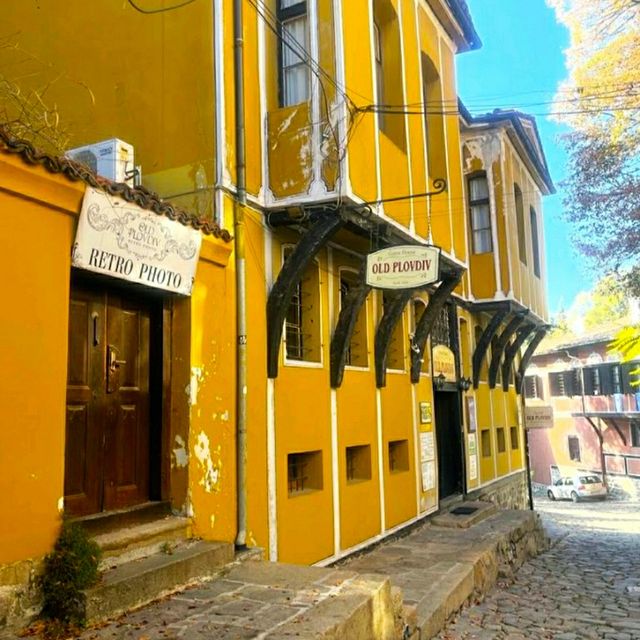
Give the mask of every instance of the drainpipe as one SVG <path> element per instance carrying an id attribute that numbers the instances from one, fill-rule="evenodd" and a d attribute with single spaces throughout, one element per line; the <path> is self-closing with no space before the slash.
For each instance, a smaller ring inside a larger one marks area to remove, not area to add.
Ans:
<path id="1" fill-rule="evenodd" d="M 246 486 L 247 470 L 247 321 L 246 307 L 245 232 L 244 210 L 246 203 L 246 181 L 244 89 L 244 69 L 243 0 L 233 0 L 235 112 L 236 171 L 237 193 L 234 203 L 234 223 L 236 284 L 237 372 L 237 419 L 236 436 L 237 458 L 237 532 L 235 547 L 240 550 L 246 548 L 247 510 L 247 490 Z"/>

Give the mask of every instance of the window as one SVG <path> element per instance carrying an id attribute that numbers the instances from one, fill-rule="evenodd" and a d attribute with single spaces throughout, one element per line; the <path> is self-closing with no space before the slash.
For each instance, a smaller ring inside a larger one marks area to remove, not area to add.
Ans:
<path id="1" fill-rule="evenodd" d="M 612 393 L 617 394 L 623 393 L 622 379 L 621 368 L 619 364 L 615 364 L 611 366 L 611 379 Z"/>
<path id="2" fill-rule="evenodd" d="M 322 490 L 323 486 L 322 473 L 322 451 L 312 451 L 310 452 L 290 453 L 287 458 L 288 492 L 290 496 L 305 493 L 312 491 Z"/>
<path id="3" fill-rule="evenodd" d="M 497 443 L 498 453 L 502 453 L 506 451 L 506 446 L 505 431 L 503 427 L 497 427 Z"/>
<path id="4" fill-rule="evenodd" d="M 427 302 L 422 299 L 418 298 L 412 301 L 413 309 L 413 332 L 414 334 L 424 311 L 426 310 Z M 425 348 L 423 352 L 421 366 L 421 372 L 425 373 L 430 371 L 429 362 L 429 350 L 425 344 Z M 413 349 L 413 342 L 412 347 Z"/>
<path id="5" fill-rule="evenodd" d="M 404 320 L 403 315 L 398 321 L 394 329 L 391 337 L 389 341 L 387 356 L 387 369 L 398 370 L 404 370 L 405 366 L 404 339 Z M 387 291 L 383 291 L 379 298 L 381 302 L 381 307 L 379 317 L 381 318 L 393 300 L 393 295 Z"/>
<path id="6" fill-rule="evenodd" d="M 522 192 L 518 184 L 514 183 L 514 191 L 515 205 L 519 253 L 520 261 L 526 266 L 527 262 L 526 243 L 525 230 L 524 209 Z"/>
<path id="7" fill-rule="evenodd" d="M 541 399 L 544 397 L 542 381 L 540 377 L 536 375 L 528 375 L 530 376 L 525 376 L 524 383 L 525 398 L 537 398 Z"/>
<path id="8" fill-rule="evenodd" d="M 482 429 L 481 434 L 481 441 L 482 457 L 491 457 L 491 435 L 489 429 Z"/>
<path id="9" fill-rule="evenodd" d="M 368 363 L 367 334 L 367 318 L 366 309 L 367 303 L 365 302 L 359 311 L 356 319 L 347 353 L 346 365 L 350 366 L 367 367 Z M 340 309 L 344 306 L 346 298 L 349 293 L 357 284 L 357 272 L 346 269 L 340 269 Z"/>
<path id="10" fill-rule="evenodd" d="M 579 438 L 575 436 L 568 436 L 568 447 L 570 460 L 579 462 L 581 461 L 580 450 L 580 445 Z"/>
<path id="11" fill-rule="evenodd" d="M 389 0 L 374 0 L 373 33 L 373 58 L 375 62 L 376 102 L 380 105 L 402 105 L 404 101 L 401 60 L 400 31 L 398 19 L 393 3 Z M 384 132 L 394 144 L 402 150 L 406 150 L 405 114 L 401 110 L 396 114 L 388 113 L 379 115 L 378 121 L 380 130 Z"/>
<path id="12" fill-rule="evenodd" d="M 640 423 L 635 421 L 630 422 L 631 438 L 631 447 L 640 447 Z"/>
<path id="13" fill-rule="evenodd" d="M 549 374 L 550 392 L 551 396 L 564 396 L 568 395 L 566 392 L 565 381 L 565 377 L 568 372 L 553 372 Z"/>
<path id="14" fill-rule="evenodd" d="M 519 449 L 519 443 L 518 426 L 510 426 L 510 437 L 511 447 L 513 451 Z"/>
<path id="15" fill-rule="evenodd" d="M 421 57 L 422 64 L 423 100 L 425 107 L 425 124 L 427 136 L 427 159 L 429 176 L 433 179 L 437 177 L 447 177 L 446 155 L 444 151 L 446 148 L 444 135 L 444 115 L 436 109 L 426 107 L 443 104 L 442 86 L 439 73 L 434 63 L 423 51 Z"/>
<path id="16" fill-rule="evenodd" d="M 473 176 L 468 179 L 472 238 L 472 249 L 474 254 L 488 253 L 492 251 L 492 241 L 490 203 L 486 172 L 481 175 Z"/>
<path id="17" fill-rule="evenodd" d="M 532 247 L 534 274 L 539 278 L 541 271 L 540 266 L 539 243 L 537 216 L 535 209 L 530 206 L 530 219 L 532 243 Z"/>
<path id="18" fill-rule="evenodd" d="M 279 0 L 278 16 L 281 26 L 280 65 L 280 103 L 283 108 L 307 101 L 310 95 L 309 68 L 305 59 L 309 46 L 309 41 L 306 0 Z"/>
<path id="19" fill-rule="evenodd" d="M 285 330 L 286 356 L 287 360 L 316 362 L 321 362 L 319 270 L 317 262 L 313 259 L 305 270 L 302 278 L 295 286 L 289 307 L 285 317 Z M 286 248 L 283 253 L 286 260 L 291 253 L 292 248 Z"/>
<path id="20" fill-rule="evenodd" d="M 405 472 L 409 470 L 409 463 L 408 440 L 400 440 L 398 441 L 391 441 L 388 443 L 389 469 L 391 473 Z"/>
<path id="21" fill-rule="evenodd" d="M 370 445 L 360 445 L 346 448 L 346 475 L 347 483 L 353 483 L 371 480 L 371 449 Z"/>
<path id="22" fill-rule="evenodd" d="M 600 369 L 597 365 L 593 367 L 588 367 L 583 369 L 584 383 L 584 389 L 585 395 L 589 395 L 593 396 L 598 395 L 602 395 Z"/>

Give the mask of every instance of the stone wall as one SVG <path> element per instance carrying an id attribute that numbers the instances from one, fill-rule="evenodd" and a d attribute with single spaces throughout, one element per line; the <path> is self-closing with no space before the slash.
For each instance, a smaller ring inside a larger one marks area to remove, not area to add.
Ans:
<path id="1" fill-rule="evenodd" d="M 501 509 L 529 509 L 529 501 L 526 471 L 523 471 L 498 480 L 487 486 L 471 492 L 467 495 L 467 500 L 478 500 L 490 502 L 494 504 Z"/>

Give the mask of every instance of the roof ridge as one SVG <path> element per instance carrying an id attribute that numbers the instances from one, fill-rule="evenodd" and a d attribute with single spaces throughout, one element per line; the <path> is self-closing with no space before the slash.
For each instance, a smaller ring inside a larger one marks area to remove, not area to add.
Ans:
<path id="1" fill-rule="evenodd" d="M 77 161 L 64 156 L 53 156 L 35 147 L 31 142 L 13 136 L 5 124 L 0 124 L 0 150 L 20 156 L 25 163 L 31 165 L 41 165 L 52 174 L 61 174 L 73 182 L 81 181 L 88 185 L 101 190 L 112 196 L 120 197 L 126 201 L 135 204 L 160 216 L 166 217 L 185 226 L 189 226 L 207 235 L 211 235 L 229 243 L 233 238 L 228 230 L 221 228 L 217 223 L 206 220 L 181 208 L 164 201 L 158 194 L 142 186 L 132 187 L 124 183 L 118 183 L 96 174 L 87 166 Z"/>

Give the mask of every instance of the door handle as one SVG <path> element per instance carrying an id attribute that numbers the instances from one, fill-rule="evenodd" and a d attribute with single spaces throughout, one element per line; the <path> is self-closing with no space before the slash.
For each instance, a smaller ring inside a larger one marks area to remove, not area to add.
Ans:
<path id="1" fill-rule="evenodd" d="M 118 351 L 116 347 L 109 345 L 108 348 L 108 367 L 110 372 L 114 372 L 122 365 L 126 364 L 126 360 L 118 359 Z"/>

